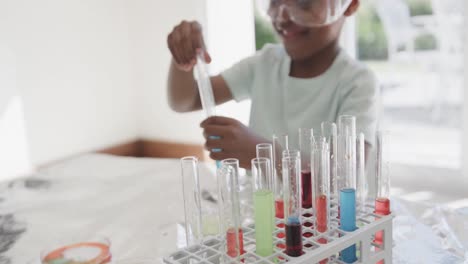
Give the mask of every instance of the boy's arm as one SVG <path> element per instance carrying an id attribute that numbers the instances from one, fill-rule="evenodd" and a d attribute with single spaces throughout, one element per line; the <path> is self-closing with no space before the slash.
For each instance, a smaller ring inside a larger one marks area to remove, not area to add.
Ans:
<path id="1" fill-rule="evenodd" d="M 178 24 L 168 36 L 167 41 L 168 47 L 173 57 L 170 68 L 168 78 L 168 99 L 170 107 L 177 112 L 187 112 L 201 109 L 201 103 L 196 82 L 193 73 L 193 69 L 196 63 L 196 53 L 201 49 L 205 49 L 201 26 L 197 21 L 192 22 L 182 21 L 179 25 Z M 222 77 L 220 75 L 211 77 L 211 81 L 214 97 L 216 104 L 221 104 L 234 98 L 233 97 L 228 86 Z M 211 61 L 211 56 L 205 51 L 205 59 L 209 64 Z"/>
<path id="2" fill-rule="evenodd" d="M 168 99 L 170 107 L 175 111 L 180 112 L 188 112 L 202 109 L 201 102 L 198 90 L 198 86 L 193 74 L 193 68 L 189 71 L 180 70 L 173 58 L 171 63 L 168 80 Z M 211 81 L 214 98 L 217 105 L 222 104 L 233 99 L 233 97 L 227 84 L 221 75 L 211 77 Z"/>

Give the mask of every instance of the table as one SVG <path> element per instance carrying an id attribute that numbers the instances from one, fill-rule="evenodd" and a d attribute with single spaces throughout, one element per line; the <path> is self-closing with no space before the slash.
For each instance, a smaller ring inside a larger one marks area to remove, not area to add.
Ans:
<path id="1" fill-rule="evenodd" d="M 160 263 L 162 258 L 184 244 L 183 209 L 179 160 L 118 157 L 98 154 L 88 154 L 58 164 L 40 171 L 33 176 L 1 184 L 0 189 L 0 264 L 38 264 L 41 251 L 53 245 L 70 243 L 69 241 L 84 241 L 98 237 L 106 237 L 111 240 L 113 257 L 116 263 L 136 263 L 136 259 L 150 260 L 154 263 Z M 468 212 L 447 212 L 438 206 L 416 204 L 394 199 L 392 208 L 396 216 L 394 222 L 394 263 L 463 263 L 463 253 L 468 251 Z M 212 167 L 200 164 L 200 175 L 203 188 L 215 193 L 215 179 Z"/>

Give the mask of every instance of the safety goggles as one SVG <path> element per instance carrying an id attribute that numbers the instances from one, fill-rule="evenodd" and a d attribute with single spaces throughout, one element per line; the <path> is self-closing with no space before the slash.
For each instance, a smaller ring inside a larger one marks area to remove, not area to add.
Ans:
<path id="1" fill-rule="evenodd" d="M 341 17 L 352 2 L 352 0 L 256 0 L 259 11 L 265 14 L 268 14 L 273 21 L 277 21 L 287 17 L 297 24 L 302 26 L 311 27 L 319 27 L 333 23 Z"/>

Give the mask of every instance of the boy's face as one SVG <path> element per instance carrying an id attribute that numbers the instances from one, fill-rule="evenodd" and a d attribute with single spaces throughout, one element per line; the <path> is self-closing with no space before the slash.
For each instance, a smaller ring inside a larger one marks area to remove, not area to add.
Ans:
<path id="1" fill-rule="evenodd" d="M 342 18 L 330 25 L 312 28 L 300 26 L 290 20 L 279 25 L 275 24 L 275 28 L 282 40 L 285 48 L 292 60 L 304 60 L 313 56 L 318 52 L 328 46 L 333 42 L 337 40 L 340 34 L 344 18 Z"/>
<path id="2" fill-rule="evenodd" d="M 286 50 L 292 60 L 304 60 L 313 56 L 318 52 L 338 40 L 346 16 L 350 16 L 356 11 L 359 1 L 357 0 L 353 0 L 353 1 L 344 15 L 336 21 L 328 25 L 317 27 L 307 27 L 298 25 L 292 21 L 287 12 L 272 18 L 273 25 L 283 42 Z"/>

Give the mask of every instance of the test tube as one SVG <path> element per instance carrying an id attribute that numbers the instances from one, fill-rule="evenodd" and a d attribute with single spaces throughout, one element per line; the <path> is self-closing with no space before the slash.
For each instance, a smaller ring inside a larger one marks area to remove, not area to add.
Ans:
<path id="1" fill-rule="evenodd" d="M 270 162 L 270 171 L 272 179 L 271 183 L 272 185 L 273 197 L 275 193 L 275 170 L 274 166 L 273 149 L 273 145 L 269 143 L 262 143 L 256 145 L 256 157 L 259 158 L 265 158 L 269 160 Z M 275 213 L 273 216 L 273 222 L 275 222 Z"/>
<path id="2" fill-rule="evenodd" d="M 302 235 L 301 214 L 300 173 L 300 156 L 287 156 L 282 158 L 283 170 L 284 196 L 284 208 L 286 240 L 286 249 L 285 253 L 290 256 L 296 257 L 302 255 Z"/>
<path id="3" fill-rule="evenodd" d="M 212 87 L 211 80 L 209 73 L 208 67 L 205 61 L 205 50 L 200 50 L 197 54 L 197 61 L 194 72 L 196 76 L 200 99 L 202 105 L 202 109 L 206 112 L 205 113 L 206 118 L 216 115 L 216 105 Z M 214 135 L 209 135 L 210 139 L 220 139 L 220 136 Z M 213 152 L 220 152 L 223 150 L 217 148 L 210 150 Z M 217 168 L 219 168 L 221 164 L 220 161 L 216 161 Z"/>
<path id="4" fill-rule="evenodd" d="M 255 228 L 256 250 L 257 254 L 264 257 L 269 256 L 273 253 L 273 233 L 275 224 L 274 221 L 274 204 L 273 183 L 273 179 L 271 171 L 271 164 L 269 159 L 265 158 L 256 158 L 251 161 L 252 166 L 253 191 Z"/>
<path id="5" fill-rule="evenodd" d="M 302 201 L 302 207 L 307 209 L 312 207 L 312 174 L 313 168 L 311 165 L 311 155 L 315 145 L 313 134 L 313 129 L 309 129 L 299 128 L 299 146 L 301 159 L 301 163 Z"/>
<path id="6" fill-rule="evenodd" d="M 376 135 L 376 178 L 377 196 L 375 202 L 375 214 L 380 215 L 388 215 L 391 213 L 390 208 L 390 182 L 388 160 L 388 152 L 386 139 L 387 137 L 385 132 L 378 131 Z M 383 240 L 383 231 L 378 231 L 375 236 L 375 242 L 378 244 L 382 244 Z"/>
<path id="7" fill-rule="evenodd" d="M 347 115 L 339 116 L 339 122 L 338 126 L 339 132 L 339 160 L 340 178 L 341 182 L 340 186 L 340 209 L 340 228 L 345 231 L 350 232 L 355 231 L 356 227 L 356 131 L 355 127 L 356 119 L 354 116 Z M 341 251 L 341 260 L 346 263 L 353 263 L 357 260 L 356 255 L 356 245 L 353 245 Z"/>
<path id="8" fill-rule="evenodd" d="M 368 184 L 366 174 L 366 167 L 365 144 L 365 137 L 363 133 L 360 133 L 358 139 L 357 146 L 358 144 L 357 159 L 357 200 L 358 208 L 361 212 L 365 212 L 366 208 L 366 204 L 368 195 Z"/>
<path id="9" fill-rule="evenodd" d="M 197 54 L 197 63 L 195 67 L 195 73 L 196 75 L 200 98 L 203 110 L 205 111 L 206 117 L 208 117 L 216 115 L 215 106 L 216 106 L 212 88 L 211 81 L 207 65 L 204 59 L 205 57 L 205 52 L 201 49 Z"/>
<path id="10" fill-rule="evenodd" d="M 273 178 L 274 176 L 274 168 L 273 149 L 273 145 L 268 143 L 262 143 L 256 145 L 256 157 L 259 158 L 265 158 L 269 160 L 270 162 L 270 167 L 271 167 L 270 171 L 272 175 Z M 274 181 L 271 183 L 274 184 Z"/>
<path id="11" fill-rule="evenodd" d="M 221 165 L 218 171 L 218 195 L 219 199 L 218 203 L 219 207 L 219 221 L 222 245 L 227 255 L 231 260 L 228 259 L 224 261 L 229 263 L 232 259 L 239 260 L 239 256 L 244 253 L 243 246 L 243 233 L 241 227 L 240 205 L 239 198 L 239 194 L 240 190 L 239 185 L 239 161 L 236 159 L 226 159 L 221 161 Z"/>
<path id="12" fill-rule="evenodd" d="M 273 172 L 274 176 L 275 212 L 275 216 L 278 218 L 284 218 L 284 212 L 283 191 L 284 187 L 283 187 L 282 164 L 282 156 L 283 151 L 288 149 L 288 135 L 284 135 L 280 136 L 273 135 L 273 165 L 274 169 Z"/>
<path id="13" fill-rule="evenodd" d="M 314 155 L 318 156 L 316 166 L 317 175 L 314 179 L 313 184 L 313 195 L 315 218 L 315 235 L 318 236 L 327 232 L 330 227 L 330 156 L 329 145 L 324 137 L 318 139 L 318 148 L 315 150 Z M 319 237 L 317 242 L 321 244 L 325 244 L 329 241 L 323 237 Z M 319 263 L 323 264 L 328 262 L 328 258 L 320 261 Z"/>
<path id="14" fill-rule="evenodd" d="M 316 152 L 319 161 L 317 165 L 317 176 L 314 181 L 313 199 L 315 202 L 314 210 L 316 213 L 316 230 L 319 234 L 323 234 L 327 231 L 329 227 L 330 217 L 330 210 L 329 212 L 330 204 L 330 171 L 329 146 L 325 138 L 320 138 L 318 144 L 318 148 Z"/>
<path id="15" fill-rule="evenodd" d="M 184 202 L 185 222 L 186 242 L 188 246 L 199 244 L 202 242 L 202 222 L 201 199 L 198 168 L 198 159 L 195 157 L 189 156 L 191 157 L 183 157 L 180 161 L 181 167 L 182 185 Z"/>
<path id="16" fill-rule="evenodd" d="M 338 182 L 337 155 L 338 152 L 337 147 L 337 127 L 335 123 L 331 122 L 323 122 L 321 125 L 322 135 L 326 140 L 329 146 L 330 160 L 330 199 L 338 199 L 339 195 Z"/>
<path id="17" fill-rule="evenodd" d="M 299 150 L 293 149 L 288 149 L 283 151 L 282 155 L 283 159 L 285 157 L 298 157 L 300 160 L 301 155 Z"/>

